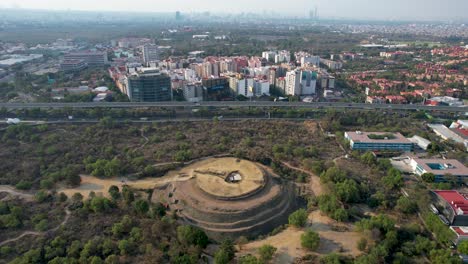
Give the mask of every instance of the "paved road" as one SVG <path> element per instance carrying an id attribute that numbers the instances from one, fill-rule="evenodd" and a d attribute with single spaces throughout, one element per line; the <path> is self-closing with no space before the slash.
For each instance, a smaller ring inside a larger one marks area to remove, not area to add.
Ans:
<path id="1" fill-rule="evenodd" d="M 55 109 L 66 108 L 146 108 L 151 107 L 174 108 L 188 108 L 211 107 L 217 108 L 234 107 L 257 107 L 302 108 L 316 109 L 325 108 L 336 108 L 359 109 L 365 109 L 410 110 L 444 111 L 445 112 L 460 112 L 464 113 L 468 112 L 468 107 L 436 106 L 438 107 L 412 104 L 401 105 L 383 104 L 343 103 L 322 103 L 316 102 L 312 103 L 296 102 L 240 102 L 230 101 L 228 102 L 202 102 L 197 104 L 186 102 L 172 102 L 142 103 L 103 102 L 95 103 L 0 103 L 0 108 L 14 109 L 37 108 L 51 108 Z"/>

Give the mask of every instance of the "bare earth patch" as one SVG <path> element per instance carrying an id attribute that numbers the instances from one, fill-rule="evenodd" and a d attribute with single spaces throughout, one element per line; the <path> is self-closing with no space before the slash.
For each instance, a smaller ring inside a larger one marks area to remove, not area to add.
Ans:
<path id="1" fill-rule="evenodd" d="M 357 256 L 362 253 L 357 248 L 357 244 L 363 235 L 353 231 L 353 226 L 349 224 L 338 224 L 333 220 L 326 216 L 322 216 L 318 210 L 313 212 L 309 216 L 309 228 L 310 228 L 319 233 L 321 240 L 320 246 L 316 253 L 320 255 L 324 255 L 334 252 L 340 253 L 346 255 Z M 305 256 L 308 252 L 301 247 L 300 236 L 305 232 L 303 230 L 291 227 L 288 227 L 287 229 L 277 235 L 268 237 L 262 240 L 254 241 L 243 246 L 242 250 L 237 254 L 240 256 L 248 254 L 252 254 L 255 255 L 259 247 L 265 244 L 269 244 L 277 248 L 277 252 L 273 263 L 292 263 L 295 258 Z M 331 230 L 333 225 L 344 227 L 351 231 L 340 232 Z"/>
<path id="2" fill-rule="evenodd" d="M 79 187 L 73 188 L 63 188 L 58 190 L 58 192 L 63 192 L 69 197 L 73 196 L 73 194 L 78 193 L 82 194 L 84 198 L 88 198 L 90 193 L 93 191 L 99 196 L 109 197 L 108 189 L 113 185 L 117 186 L 121 190 L 125 184 L 135 189 L 151 189 L 174 181 L 187 180 L 174 173 L 169 173 L 168 175 L 163 177 L 157 178 L 148 178 L 135 181 L 129 181 L 122 178 L 118 178 L 100 179 L 93 176 L 89 176 L 81 175 L 81 183 Z"/>

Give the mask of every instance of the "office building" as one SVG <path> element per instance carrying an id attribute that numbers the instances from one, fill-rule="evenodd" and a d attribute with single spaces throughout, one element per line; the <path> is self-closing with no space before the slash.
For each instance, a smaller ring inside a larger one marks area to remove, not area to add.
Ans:
<path id="1" fill-rule="evenodd" d="M 138 102 L 149 102 L 172 101 L 172 96 L 171 81 L 170 77 L 166 74 L 161 73 L 158 69 L 152 68 L 144 68 L 137 71 L 131 75 L 126 78 L 127 94 L 131 101 Z"/>
<path id="2" fill-rule="evenodd" d="M 409 152 L 413 151 L 414 146 L 412 142 L 405 138 L 402 134 L 398 133 L 380 132 L 365 132 L 357 131 L 355 132 L 345 132 L 345 138 L 350 142 L 350 146 L 352 150 L 368 151 L 396 151 Z"/>

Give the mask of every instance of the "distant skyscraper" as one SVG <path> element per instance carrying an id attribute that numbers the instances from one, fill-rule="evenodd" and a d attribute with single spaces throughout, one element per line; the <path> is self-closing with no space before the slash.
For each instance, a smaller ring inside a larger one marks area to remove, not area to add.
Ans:
<path id="1" fill-rule="evenodd" d="M 309 18 L 312 20 L 318 20 L 318 8 L 316 5 L 312 11 L 312 8 L 309 12 Z"/>
<path id="2" fill-rule="evenodd" d="M 182 21 L 182 16 L 180 11 L 176 11 L 176 20 L 180 21 L 181 19 Z"/>

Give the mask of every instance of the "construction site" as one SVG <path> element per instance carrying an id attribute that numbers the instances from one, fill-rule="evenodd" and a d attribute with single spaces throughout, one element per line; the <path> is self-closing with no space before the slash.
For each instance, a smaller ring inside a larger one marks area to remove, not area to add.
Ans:
<path id="1" fill-rule="evenodd" d="M 286 223 L 288 216 L 299 206 L 295 188 L 293 183 L 286 182 L 262 165 L 245 160 L 228 157 L 229 158 L 212 158 L 194 163 L 182 169 L 177 173 L 188 180 L 171 182 L 164 189 L 160 187 L 159 195 L 153 195 L 153 201 L 165 201 L 171 209 L 176 212 L 180 219 L 188 224 L 196 226 L 202 229 L 213 239 L 219 241 L 226 238 L 237 238 L 241 236 L 253 237 L 271 232 L 275 228 Z"/>

